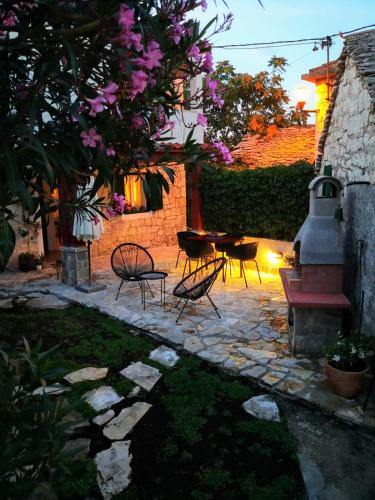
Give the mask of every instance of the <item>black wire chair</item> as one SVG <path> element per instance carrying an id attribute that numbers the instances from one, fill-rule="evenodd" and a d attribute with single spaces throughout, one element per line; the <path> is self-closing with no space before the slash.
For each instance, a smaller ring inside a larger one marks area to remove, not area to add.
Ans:
<path id="1" fill-rule="evenodd" d="M 256 258 L 258 246 L 258 242 L 247 243 L 238 245 L 233 247 L 226 252 L 229 261 L 230 271 L 231 273 L 231 264 L 233 260 L 240 260 L 240 276 L 243 276 L 245 281 L 246 287 L 248 287 L 245 270 L 244 262 L 252 261 L 255 262 L 256 267 L 258 274 L 260 284 L 261 282 L 261 278 L 258 265 Z"/>
<path id="2" fill-rule="evenodd" d="M 190 274 L 191 272 L 191 262 L 196 260 L 196 269 L 198 269 L 199 265 L 202 265 L 211 257 L 215 258 L 215 250 L 212 244 L 201 240 L 185 239 L 185 252 L 187 256 L 184 267 L 183 274 L 183 278 L 185 275 L 187 265 Z"/>
<path id="3" fill-rule="evenodd" d="M 119 294 L 124 282 L 138 282 L 141 289 L 141 283 L 142 279 L 139 275 L 143 273 L 154 271 L 154 262 L 152 257 L 147 250 L 139 245 L 131 243 L 125 243 L 116 247 L 113 251 L 111 257 L 111 265 L 115 274 L 121 278 L 121 282 L 117 293 L 116 300 L 118 300 Z"/>
<path id="4" fill-rule="evenodd" d="M 193 236 L 194 236 L 198 233 L 191 231 L 179 231 L 181 232 L 177 232 L 177 237 L 179 248 L 175 267 L 177 268 L 181 252 L 185 252 L 186 246 L 186 237 Z"/>
<path id="5" fill-rule="evenodd" d="M 206 296 L 219 318 L 221 318 L 217 307 L 214 303 L 209 294 L 212 287 L 220 272 L 224 267 L 226 260 L 223 258 L 218 258 L 207 263 L 186 276 L 176 286 L 173 291 L 173 295 L 179 298 L 179 301 L 176 306 L 177 307 L 184 298 L 185 301 L 176 320 L 176 324 L 181 316 L 189 300 L 195 301 L 204 296 Z"/>

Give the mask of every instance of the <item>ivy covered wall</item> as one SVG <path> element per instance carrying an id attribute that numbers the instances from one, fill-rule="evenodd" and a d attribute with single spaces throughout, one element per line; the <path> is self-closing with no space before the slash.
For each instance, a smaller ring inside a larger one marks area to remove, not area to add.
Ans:
<path id="1" fill-rule="evenodd" d="M 224 167 L 211 166 L 202 170 L 200 188 L 202 203 L 202 213 L 205 229 L 210 230 L 230 232 L 237 231 L 249 236 L 270 238 L 289 241 L 293 240 L 299 228 L 308 214 L 309 198 L 308 184 L 314 176 L 314 166 L 305 162 L 298 162 L 288 166 L 278 166 L 248 170 L 235 171 Z"/>

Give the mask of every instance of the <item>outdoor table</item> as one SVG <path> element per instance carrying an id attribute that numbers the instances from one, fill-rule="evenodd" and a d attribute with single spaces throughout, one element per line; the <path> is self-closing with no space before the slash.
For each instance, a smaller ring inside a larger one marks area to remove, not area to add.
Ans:
<path id="1" fill-rule="evenodd" d="M 205 234 L 198 234 L 193 236 L 189 236 L 185 238 L 189 240 L 202 241 L 209 243 L 216 244 L 234 244 L 242 240 L 244 238 L 240 236 L 217 235 L 208 233 Z"/>
<path id="2" fill-rule="evenodd" d="M 192 236 L 185 237 L 189 240 L 200 241 L 213 244 L 218 244 L 233 245 L 238 242 L 240 242 L 243 238 L 243 236 L 239 236 L 221 235 L 207 233 L 205 234 L 199 234 Z M 226 275 L 226 266 L 224 266 L 222 270 L 222 279 L 224 283 L 226 279 L 225 273 Z M 223 257 L 225 252 L 222 252 Z"/>
<path id="3" fill-rule="evenodd" d="M 166 294 L 165 289 L 165 280 L 168 275 L 168 273 L 161 271 L 152 271 L 139 274 L 139 278 L 141 279 L 142 300 L 144 311 L 146 307 L 146 289 L 145 282 L 154 281 L 160 280 L 160 306 L 165 307 L 165 298 Z"/>

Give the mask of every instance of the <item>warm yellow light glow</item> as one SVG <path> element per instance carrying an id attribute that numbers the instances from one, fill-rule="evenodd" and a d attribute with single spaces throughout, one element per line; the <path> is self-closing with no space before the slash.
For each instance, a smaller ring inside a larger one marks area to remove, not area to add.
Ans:
<path id="1" fill-rule="evenodd" d="M 269 251 L 267 255 L 267 259 L 273 266 L 274 267 L 282 267 L 283 263 L 282 260 L 283 254 L 280 252 Z"/>
<path id="2" fill-rule="evenodd" d="M 296 103 L 296 107 L 302 110 L 308 100 L 310 95 L 310 88 L 307 86 L 302 84 L 295 87 L 293 92 Z"/>

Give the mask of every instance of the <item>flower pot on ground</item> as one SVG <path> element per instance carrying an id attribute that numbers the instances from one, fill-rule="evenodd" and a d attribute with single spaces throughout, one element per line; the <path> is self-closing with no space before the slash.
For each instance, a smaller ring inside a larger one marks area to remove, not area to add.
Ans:
<path id="1" fill-rule="evenodd" d="M 364 375 L 368 370 L 367 358 L 373 355 L 373 340 L 365 335 L 354 332 L 349 335 L 343 336 L 340 331 L 336 340 L 328 350 L 325 368 L 328 384 L 332 391 L 337 394 L 349 398 L 353 397 L 359 393 L 363 386 Z"/>
<path id="2" fill-rule="evenodd" d="M 335 368 L 327 361 L 325 365 L 325 371 L 330 389 L 336 394 L 347 398 L 351 398 L 357 395 L 361 390 L 363 386 L 364 375 L 368 371 L 368 367 L 365 363 L 364 366 L 365 367 L 362 371 L 354 372 L 350 371 L 346 371 Z"/>
<path id="3" fill-rule="evenodd" d="M 19 256 L 19 270 L 25 272 L 31 271 L 36 269 L 36 259 L 34 254 L 28 253 L 21 253 Z"/>

